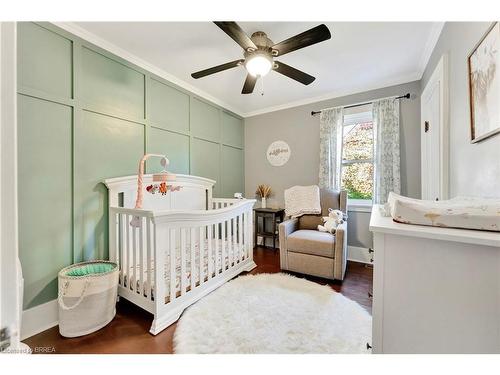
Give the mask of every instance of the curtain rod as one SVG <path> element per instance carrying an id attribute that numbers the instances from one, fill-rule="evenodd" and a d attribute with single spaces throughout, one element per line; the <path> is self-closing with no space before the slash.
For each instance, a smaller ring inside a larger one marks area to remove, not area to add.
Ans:
<path id="1" fill-rule="evenodd" d="M 368 102 L 356 104 L 345 106 L 343 107 L 344 109 L 353 108 L 361 106 L 368 105 L 373 103 L 373 101 L 369 102 Z M 410 93 L 407 93 L 407 94 L 400 96 L 399 96 L 394 99 L 404 99 L 402 98 L 409 99 L 410 97 Z M 311 116 L 313 116 L 317 114 L 319 114 L 323 111 L 312 111 L 311 114 Z"/>

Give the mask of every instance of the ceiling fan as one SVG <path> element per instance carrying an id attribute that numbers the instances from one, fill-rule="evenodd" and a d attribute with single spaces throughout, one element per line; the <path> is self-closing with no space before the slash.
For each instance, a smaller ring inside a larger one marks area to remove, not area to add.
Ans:
<path id="1" fill-rule="evenodd" d="M 331 35 L 329 30 L 326 25 L 322 24 L 285 40 L 276 44 L 262 31 L 257 31 L 250 37 L 244 32 L 236 22 L 213 22 L 244 49 L 243 58 L 190 74 L 193 78 L 198 79 L 219 72 L 240 66 L 244 66 L 248 73 L 242 90 L 242 94 L 248 94 L 252 93 L 259 77 L 263 77 L 272 70 L 291 78 L 305 85 L 312 83 L 316 78 L 301 71 L 274 59 L 287 53 L 330 39 Z"/>

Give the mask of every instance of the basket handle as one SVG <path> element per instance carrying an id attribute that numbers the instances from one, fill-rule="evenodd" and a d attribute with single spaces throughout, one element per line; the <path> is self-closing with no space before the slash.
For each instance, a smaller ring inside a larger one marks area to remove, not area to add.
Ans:
<path id="1" fill-rule="evenodd" d="M 78 300 L 76 301 L 74 305 L 70 306 L 68 306 L 64 303 L 63 299 L 63 295 L 64 295 L 68 287 L 69 283 L 70 282 L 66 281 L 63 287 L 63 291 L 61 293 L 61 289 L 59 289 L 58 296 L 58 302 L 60 306 L 63 310 L 71 310 L 75 308 L 80 305 L 84 298 L 89 284 L 91 284 L 90 283 L 88 279 L 89 278 L 85 279 L 85 283 L 80 296 Z"/>

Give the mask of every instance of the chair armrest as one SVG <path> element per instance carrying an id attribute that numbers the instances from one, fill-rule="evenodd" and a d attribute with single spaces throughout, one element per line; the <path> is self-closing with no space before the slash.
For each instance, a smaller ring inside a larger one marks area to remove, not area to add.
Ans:
<path id="1" fill-rule="evenodd" d="M 347 223 L 345 220 L 343 223 L 337 226 L 335 236 L 335 251 L 334 256 L 335 260 L 334 265 L 334 278 L 339 280 L 343 280 L 345 273 L 347 261 Z"/>
<path id="2" fill-rule="evenodd" d="M 278 228 L 279 234 L 280 261 L 280 267 L 285 270 L 288 269 L 287 252 L 287 237 L 292 233 L 298 229 L 298 218 L 294 218 L 285 221 L 279 224 Z"/>
<path id="3" fill-rule="evenodd" d="M 279 234 L 281 240 L 282 235 L 286 237 L 298 229 L 298 220 L 297 218 L 293 218 L 288 220 L 287 220 L 279 224 Z"/>

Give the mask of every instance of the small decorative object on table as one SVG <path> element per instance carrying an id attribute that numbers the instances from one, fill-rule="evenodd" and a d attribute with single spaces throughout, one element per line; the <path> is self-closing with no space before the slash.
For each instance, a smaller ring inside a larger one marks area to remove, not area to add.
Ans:
<path id="1" fill-rule="evenodd" d="M 261 208 L 265 208 L 267 207 L 266 203 L 267 199 L 272 193 L 271 187 L 268 185 L 262 184 L 257 186 L 256 195 L 261 198 Z"/>

